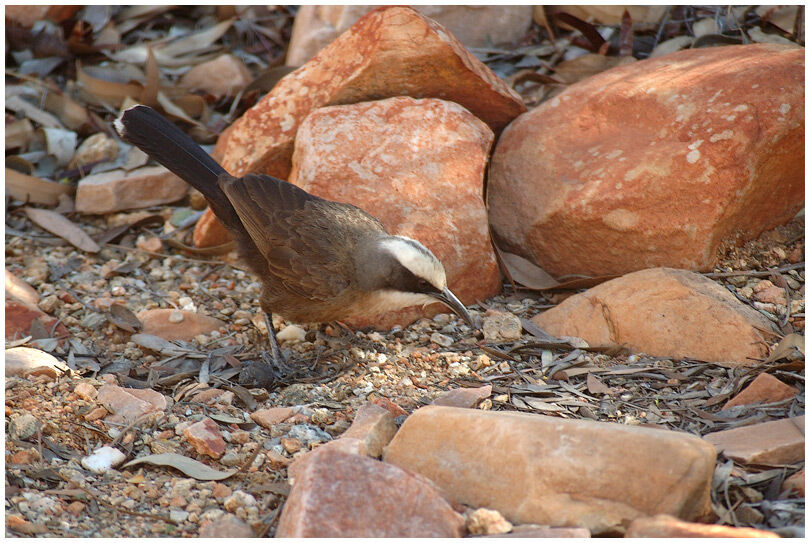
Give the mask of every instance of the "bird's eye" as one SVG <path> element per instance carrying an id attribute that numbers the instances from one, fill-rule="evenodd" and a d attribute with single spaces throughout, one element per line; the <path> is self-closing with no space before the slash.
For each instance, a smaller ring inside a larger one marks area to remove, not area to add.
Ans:
<path id="1" fill-rule="evenodd" d="M 421 289 L 426 289 L 429 285 L 428 281 L 424 279 L 420 279 L 418 283 L 418 285 L 420 288 Z"/>

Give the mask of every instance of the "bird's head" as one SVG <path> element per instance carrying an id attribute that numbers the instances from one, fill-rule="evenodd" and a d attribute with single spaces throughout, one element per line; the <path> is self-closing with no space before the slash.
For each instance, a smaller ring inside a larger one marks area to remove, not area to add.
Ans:
<path id="1" fill-rule="evenodd" d="M 358 275 L 362 289 L 378 293 L 382 306 L 389 310 L 418 305 L 425 305 L 439 301 L 443 303 L 470 325 L 474 327 L 473 321 L 466 308 L 449 289 L 444 268 L 440 261 L 423 245 L 417 241 L 403 236 L 387 236 L 374 241 L 368 252 L 363 252 L 362 261 L 358 261 Z"/>

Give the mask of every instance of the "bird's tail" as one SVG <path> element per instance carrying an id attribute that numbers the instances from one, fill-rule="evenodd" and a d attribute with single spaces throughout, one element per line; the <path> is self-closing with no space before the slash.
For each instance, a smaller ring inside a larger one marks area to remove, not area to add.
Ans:
<path id="1" fill-rule="evenodd" d="M 114 123 L 116 130 L 123 139 L 135 145 L 159 163 L 184 180 L 204 195 L 216 215 L 230 231 L 244 229 L 231 203 L 217 183 L 218 178 L 227 172 L 209 155 L 187 135 L 164 117 L 148 106 L 136 105 L 126 110 Z"/>

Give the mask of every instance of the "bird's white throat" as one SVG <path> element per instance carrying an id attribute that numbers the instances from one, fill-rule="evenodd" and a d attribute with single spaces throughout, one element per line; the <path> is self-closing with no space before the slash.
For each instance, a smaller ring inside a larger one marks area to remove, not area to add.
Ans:
<path id="1" fill-rule="evenodd" d="M 414 306 L 423 306 L 434 303 L 442 303 L 438 300 L 425 294 L 404 292 L 395 290 L 384 289 L 372 292 L 363 305 L 363 314 L 370 315 L 377 315 L 392 311 Z"/>

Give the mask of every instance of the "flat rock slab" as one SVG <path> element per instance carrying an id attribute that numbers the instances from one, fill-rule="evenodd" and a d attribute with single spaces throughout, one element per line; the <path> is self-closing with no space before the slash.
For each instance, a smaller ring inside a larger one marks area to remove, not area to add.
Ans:
<path id="1" fill-rule="evenodd" d="M 102 214 L 130 209 L 137 209 L 174 202 L 184 197 L 188 193 L 189 185 L 162 166 L 140 168 L 130 171 L 116 170 L 90 175 L 80 180 L 76 192 L 75 210 L 80 213 L 93 214 Z"/>
<path id="2" fill-rule="evenodd" d="M 98 391 L 96 399 L 97 403 L 102 404 L 112 415 L 107 419 L 114 422 L 133 423 L 148 414 L 166 410 L 168 406 L 167 398 L 162 394 L 151 389 L 142 389 L 126 388 L 109 384 L 101 387 Z"/>
<path id="3" fill-rule="evenodd" d="M 464 520 L 440 495 L 432 484 L 397 467 L 365 456 L 350 454 L 332 449 L 313 452 L 297 475 L 281 516 L 275 537 L 459 537 L 463 535 Z"/>
<path id="4" fill-rule="evenodd" d="M 756 377 L 753 381 L 738 394 L 728 401 L 723 407 L 724 410 L 741 405 L 747 405 L 761 403 L 770 403 L 779 401 L 794 397 L 799 391 L 795 388 L 786 384 L 777 378 L 767 373 L 762 373 Z"/>
<path id="5" fill-rule="evenodd" d="M 492 394 L 492 385 L 486 385 L 481 387 L 467 388 L 458 388 L 446 391 L 441 394 L 433 400 L 432 405 L 446 406 L 464 408 L 473 408 Z"/>
<path id="6" fill-rule="evenodd" d="M 483 411 L 429 405 L 414 412 L 404 423 L 384 453 L 385 461 L 425 476 L 435 482 L 454 500 L 472 507 L 498 510 L 513 524 L 523 523 L 585 527 L 598 535 L 637 517 L 666 513 L 689 519 L 701 518 L 711 510 L 709 492 L 717 454 L 709 443 L 684 433 L 616 424 L 569 420 L 525 413 Z"/>
<path id="7" fill-rule="evenodd" d="M 804 426 L 805 416 L 756 424 L 707 434 L 703 438 L 715 446 L 718 452 L 722 452 L 727 457 L 744 464 L 782 465 L 795 463 L 804 460 L 805 441 L 804 436 Z"/>
<path id="8" fill-rule="evenodd" d="M 5 303 L 5 336 L 7 340 L 11 340 L 20 339 L 29 335 L 33 323 L 36 319 L 41 323 L 46 333 L 50 333 L 53 329 L 53 336 L 62 338 L 71 335 L 66 327 L 54 317 L 47 314 L 34 305 L 11 298 L 7 297 Z"/>
<path id="9" fill-rule="evenodd" d="M 501 284 L 496 258 L 489 238 L 487 216 L 483 198 L 483 180 L 493 135 L 488 126 L 458 104 L 444 100 L 395 97 L 386 100 L 320 108 L 307 117 L 298 129 L 290 182 L 322 198 L 356 205 L 379 219 L 389 233 L 413 238 L 424 244 L 444 264 L 449 288 L 464 304 L 491 297 L 499 292 Z M 379 314 L 372 312 L 346 321 L 356 327 L 374 326 L 385 330 L 396 324 L 405 325 L 421 317 L 449 311 L 443 304 L 432 304 L 426 312 L 420 307 Z"/>
<path id="10" fill-rule="evenodd" d="M 769 354 L 762 340 L 769 330 L 776 334 L 773 324 L 753 309 L 737 300 L 730 292 L 708 278 L 689 271 L 664 268 L 654 268 L 631 273 L 604 283 L 568 298 L 559 305 L 533 318 L 532 322 L 553 336 L 579 336 L 592 346 L 622 346 L 633 352 L 642 352 L 648 355 L 675 358 L 692 358 L 731 367 L 754 365 Z"/>
<path id="11" fill-rule="evenodd" d="M 721 242 L 747 240 L 791 219 L 804 203 L 804 48 L 773 43 L 691 49 L 614 68 L 583 80 L 515 120 L 502 135 L 493 154 L 488 187 L 490 221 L 501 248 L 527 258 L 555 277 L 569 274 L 612 275 L 660 265 L 708 272 L 716 262 Z"/>
<path id="12" fill-rule="evenodd" d="M 44 368 L 49 369 L 48 374 L 55 378 L 63 372 L 69 371 L 69 367 L 51 354 L 40 350 L 27 347 L 16 347 L 5 350 L 5 376 L 25 376 L 32 373 L 40 372 Z"/>
<path id="13" fill-rule="evenodd" d="M 627 529 L 625 537 L 632 538 L 777 538 L 781 536 L 773 532 L 751 528 L 742 528 L 730 526 L 685 522 L 669 515 L 659 515 L 652 517 L 647 517 L 634 520 Z"/>
<path id="14" fill-rule="evenodd" d="M 208 334 L 215 330 L 225 327 L 226 323 L 213 317 L 188 311 L 173 309 L 152 309 L 142 311 L 137 315 L 143 326 L 142 333 L 157 336 L 167 340 L 177 340 L 188 341 L 201 334 Z"/>

